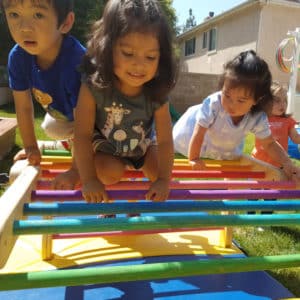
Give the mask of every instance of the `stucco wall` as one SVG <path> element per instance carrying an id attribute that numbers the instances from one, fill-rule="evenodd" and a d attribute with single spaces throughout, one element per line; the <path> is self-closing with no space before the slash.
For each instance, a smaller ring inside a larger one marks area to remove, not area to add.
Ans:
<path id="1" fill-rule="evenodd" d="M 300 8 L 291 7 L 285 6 L 281 6 L 273 4 L 263 6 L 261 14 L 262 14 L 260 31 L 258 43 L 258 52 L 268 63 L 274 79 L 278 80 L 283 83 L 288 84 L 290 75 L 281 71 L 276 64 L 276 51 L 279 45 L 282 40 L 288 37 L 287 34 L 288 31 L 294 31 L 298 27 L 300 27 Z M 291 57 L 293 48 L 287 48 L 284 54 L 287 57 Z M 298 78 L 298 82 L 300 82 L 300 78 Z"/>
<path id="2" fill-rule="evenodd" d="M 235 11 L 222 17 L 211 20 L 208 24 L 204 23 L 197 29 L 188 33 L 182 38 L 179 37 L 179 41 L 181 50 L 181 70 L 185 72 L 215 74 L 220 74 L 222 71 L 223 64 L 232 58 L 238 53 L 247 49 L 253 49 L 266 60 L 270 67 L 274 79 L 279 81 L 284 84 L 288 85 L 290 79 L 290 75 L 281 71 L 276 64 L 275 58 L 277 49 L 281 41 L 286 37 L 289 30 L 293 31 L 300 26 L 300 9 L 299 4 L 285 1 L 273 1 L 259 2 L 240 10 Z M 207 50 L 202 48 L 202 33 L 213 27 L 217 27 L 217 48 L 215 52 L 207 52 Z M 196 36 L 196 54 L 186 57 L 184 55 L 184 41 Z M 284 56 L 291 57 L 292 51 L 287 49 Z M 297 91 L 300 92 L 300 73 L 298 77 Z"/>
<path id="3" fill-rule="evenodd" d="M 229 60 L 245 49 L 251 49 L 256 50 L 256 42 L 258 37 L 259 23 L 259 11 L 254 7 L 247 10 L 235 14 L 230 17 L 222 19 L 215 23 L 211 24 L 206 27 L 201 27 L 201 31 L 199 31 L 193 35 L 190 35 L 187 39 L 194 37 L 196 37 L 196 47 L 195 54 L 185 57 L 184 54 L 184 47 L 185 43 L 183 40 L 180 44 L 181 54 L 181 70 L 185 72 L 217 74 L 221 74 L 223 70 L 223 65 Z M 207 52 L 207 49 L 202 49 L 202 36 L 203 32 L 212 28 L 217 27 L 217 38 L 216 51 Z"/>
<path id="4" fill-rule="evenodd" d="M 171 102 L 179 113 L 183 113 L 188 107 L 202 102 L 207 96 L 214 92 L 218 90 L 219 76 L 215 75 L 204 74 L 194 73 L 186 73 L 182 72 L 179 76 L 178 80 L 175 87 L 170 95 Z"/>

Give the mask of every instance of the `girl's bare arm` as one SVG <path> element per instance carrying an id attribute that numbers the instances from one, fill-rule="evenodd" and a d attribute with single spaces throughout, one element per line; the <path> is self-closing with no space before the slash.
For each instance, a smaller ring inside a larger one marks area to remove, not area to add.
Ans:
<path id="1" fill-rule="evenodd" d="M 193 167 L 193 168 L 198 169 L 204 168 L 204 165 L 200 158 L 201 149 L 203 142 L 204 137 L 207 130 L 208 129 L 203 127 L 198 124 L 196 124 L 189 144 L 188 157 L 189 160 Z"/>
<path id="2" fill-rule="evenodd" d="M 289 136 L 294 143 L 299 144 L 300 144 L 300 135 L 296 129 L 297 128 L 292 128 L 289 133 Z"/>

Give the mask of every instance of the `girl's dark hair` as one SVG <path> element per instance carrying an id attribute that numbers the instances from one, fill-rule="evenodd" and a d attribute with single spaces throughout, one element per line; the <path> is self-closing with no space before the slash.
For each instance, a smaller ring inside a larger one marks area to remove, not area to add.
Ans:
<path id="1" fill-rule="evenodd" d="M 83 67 L 84 71 L 88 77 L 88 82 L 93 86 L 99 89 L 111 90 L 115 79 L 113 68 L 113 49 L 117 39 L 133 32 L 148 33 L 154 33 L 157 37 L 160 47 L 160 56 L 157 73 L 155 77 L 144 85 L 145 92 L 150 97 L 151 101 L 162 101 L 175 84 L 175 77 L 176 73 L 175 62 L 173 53 L 172 34 L 166 18 L 157 0 L 109 0 L 105 7 L 102 18 L 94 23 L 90 37 L 87 44 L 87 52 L 83 61 Z"/>
<path id="2" fill-rule="evenodd" d="M 58 27 L 63 23 L 67 16 L 69 12 L 73 11 L 74 1 L 72 0 L 31 0 L 32 3 L 39 3 L 45 1 L 49 3 L 54 9 L 56 13 L 58 22 Z M 4 9 L 16 3 L 23 3 L 23 0 L 0 0 L 0 7 L 4 12 Z"/>
<path id="3" fill-rule="evenodd" d="M 244 87 L 248 90 L 253 97 L 256 103 L 251 109 L 251 113 L 255 113 L 264 110 L 268 109 L 272 100 L 271 88 L 272 76 L 268 66 L 266 62 L 261 58 L 252 50 L 242 52 L 238 55 L 232 60 L 226 63 L 224 67 L 224 71 L 220 79 L 220 87 L 223 87 L 225 80 L 229 87 L 229 88 Z"/>

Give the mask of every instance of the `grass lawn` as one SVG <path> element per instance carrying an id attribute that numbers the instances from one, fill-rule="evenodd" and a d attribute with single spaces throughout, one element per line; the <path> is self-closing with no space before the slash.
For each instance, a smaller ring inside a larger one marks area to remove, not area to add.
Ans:
<path id="1" fill-rule="evenodd" d="M 271 227 L 265 228 L 263 232 L 259 232 L 256 227 L 242 227 L 234 229 L 234 238 L 249 256 L 256 256 L 300 253 L 300 226 L 282 226 L 278 227 Z M 268 272 L 296 296 L 300 298 L 300 268 L 273 270 Z M 8 172 L 13 162 L 13 158 L 14 154 L 21 149 L 22 145 L 18 129 L 17 131 L 16 145 L 8 156 L 0 162 L 0 172 Z M 37 138 L 41 140 L 45 140 L 47 139 L 40 127 L 44 113 L 42 109 L 35 106 L 36 132 Z M 0 107 L 0 116 L 5 117 L 15 117 L 15 114 L 13 104 Z M 254 139 L 252 135 L 249 135 L 245 144 L 245 153 L 250 153 L 252 149 Z"/>

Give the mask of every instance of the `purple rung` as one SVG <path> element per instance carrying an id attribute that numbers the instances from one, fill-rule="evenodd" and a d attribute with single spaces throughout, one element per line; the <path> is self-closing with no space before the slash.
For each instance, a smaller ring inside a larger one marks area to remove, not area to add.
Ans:
<path id="1" fill-rule="evenodd" d="M 300 190 L 171 190 L 168 199 L 177 200 L 207 200 L 230 199 L 300 199 Z M 68 201 L 81 200 L 84 199 L 80 190 L 73 191 L 69 190 L 39 190 L 32 192 L 32 201 Z M 115 190 L 113 191 L 107 191 L 109 198 L 113 200 L 144 200 L 147 190 Z"/>

